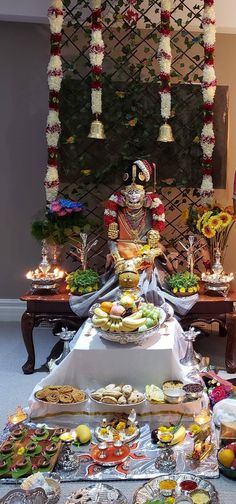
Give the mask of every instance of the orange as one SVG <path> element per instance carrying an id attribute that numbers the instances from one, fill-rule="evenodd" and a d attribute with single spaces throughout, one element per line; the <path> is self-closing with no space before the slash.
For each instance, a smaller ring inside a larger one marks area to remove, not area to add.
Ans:
<path id="1" fill-rule="evenodd" d="M 218 459 L 220 463 L 224 466 L 228 468 L 232 466 L 231 465 L 235 457 L 235 456 L 234 452 L 230 449 L 228 448 L 224 448 L 226 449 L 221 449 L 218 455 Z"/>
<path id="2" fill-rule="evenodd" d="M 107 302 L 109 301 L 105 302 L 105 301 L 100 304 L 100 308 L 107 313 L 111 313 L 110 312 L 112 308 L 113 304 L 112 302 Z"/>

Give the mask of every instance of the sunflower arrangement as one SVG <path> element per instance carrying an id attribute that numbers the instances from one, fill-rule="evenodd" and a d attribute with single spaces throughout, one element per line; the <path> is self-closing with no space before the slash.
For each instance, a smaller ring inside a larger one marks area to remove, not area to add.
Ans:
<path id="1" fill-rule="evenodd" d="M 219 204 L 215 203 L 213 207 L 209 208 L 199 207 L 194 207 L 184 210 L 183 215 L 183 219 L 192 232 L 203 235 L 206 240 L 209 247 L 209 252 L 212 259 L 214 255 L 214 251 L 218 248 L 223 256 L 226 248 L 230 232 L 235 221 L 233 207 L 230 206 L 223 208 Z"/>

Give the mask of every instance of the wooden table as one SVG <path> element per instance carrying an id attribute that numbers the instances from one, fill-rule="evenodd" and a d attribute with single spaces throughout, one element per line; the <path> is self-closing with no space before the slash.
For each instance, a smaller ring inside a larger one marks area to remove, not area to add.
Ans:
<path id="1" fill-rule="evenodd" d="M 78 329 L 83 321 L 76 316 L 72 311 L 69 304 L 69 297 L 66 291 L 58 294 L 44 295 L 26 294 L 20 298 L 27 303 L 27 307 L 22 317 L 21 323 L 22 335 L 28 355 L 28 359 L 22 367 L 24 374 L 30 374 L 34 372 L 35 360 L 35 352 L 33 338 L 33 328 L 39 326 L 43 321 L 52 324 L 54 334 L 58 329 L 58 324 Z M 198 301 L 188 313 L 181 321 L 184 330 L 196 321 L 211 323 L 215 321 L 219 323 L 219 332 L 221 336 L 226 336 L 225 363 L 227 371 L 232 373 L 236 371 L 236 363 L 234 363 L 234 349 L 236 345 L 236 312 L 234 312 L 234 303 L 236 303 L 236 292 L 231 292 L 226 299 L 221 296 L 208 296 L 201 293 Z M 53 349 L 48 359 L 56 356 L 62 349 L 59 342 Z"/>
<path id="2" fill-rule="evenodd" d="M 28 359 L 22 367 L 24 374 L 30 374 L 34 372 L 35 362 L 35 352 L 33 338 L 33 331 L 34 327 L 38 327 L 41 323 L 45 322 L 51 324 L 53 327 L 53 332 L 55 335 L 62 326 L 78 330 L 83 321 L 71 310 L 69 303 L 69 295 L 65 292 L 56 294 L 38 295 L 29 293 L 19 298 L 27 303 L 26 311 L 23 314 L 21 320 L 21 329 L 24 342 L 28 355 Z M 60 340 L 53 348 L 47 360 L 58 357 L 62 350 L 63 344 Z"/>
<path id="3" fill-rule="evenodd" d="M 181 321 L 181 325 L 185 329 L 197 322 L 211 323 L 215 322 L 219 322 L 219 336 L 226 336 L 225 359 L 225 364 L 227 372 L 232 373 L 236 373 L 236 364 L 234 361 L 234 350 L 236 347 L 236 311 L 234 311 L 236 300 L 236 292 L 230 292 L 226 298 L 219 296 L 215 296 L 200 294 L 197 302 Z"/>

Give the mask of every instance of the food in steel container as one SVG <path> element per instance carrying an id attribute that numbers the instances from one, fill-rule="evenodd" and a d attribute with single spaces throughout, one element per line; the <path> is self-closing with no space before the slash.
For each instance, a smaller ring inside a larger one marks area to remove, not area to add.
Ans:
<path id="1" fill-rule="evenodd" d="M 190 384 L 185 384 L 183 387 L 183 389 L 186 393 L 188 398 L 193 399 L 197 399 L 201 397 L 203 393 L 203 387 L 201 384 L 197 383 L 188 383 Z"/>
<path id="2" fill-rule="evenodd" d="M 197 490 L 193 490 L 190 494 L 190 496 L 194 504 L 209 504 L 211 500 L 211 498 L 209 492 L 203 489 L 195 489 Z"/>
<path id="3" fill-rule="evenodd" d="M 164 382 L 163 381 L 162 388 L 164 392 L 164 389 L 182 389 L 183 387 L 183 382 L 179 380 L 169 380 Z"/>
<path id="4" fill-rule="evenodd" d="M 166 401 L 166 402 L 174 404 L 182 403 L 186 397 L 186 392 L 182 389 L 175 388 L 173 389 L 164 389 L 164 397 Z"/>

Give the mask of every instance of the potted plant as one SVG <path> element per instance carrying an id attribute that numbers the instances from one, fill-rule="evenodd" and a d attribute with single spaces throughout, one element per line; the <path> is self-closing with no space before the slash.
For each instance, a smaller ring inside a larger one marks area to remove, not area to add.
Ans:
<path id="1" fill-rule="evenodd" d="M 167 281 L 168 285 L 172 292 L 174 294 L 178 296 L 186 296 L 191 295 L 199 291 L 199 278 L 198 276 L 187 271 L 183 272 L 178 272 L 172 275 Z"/>

